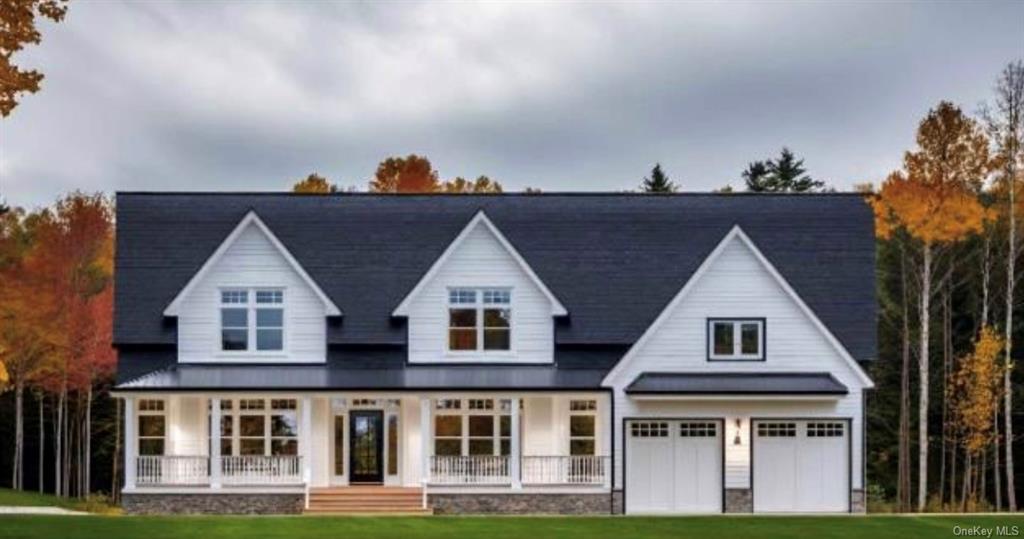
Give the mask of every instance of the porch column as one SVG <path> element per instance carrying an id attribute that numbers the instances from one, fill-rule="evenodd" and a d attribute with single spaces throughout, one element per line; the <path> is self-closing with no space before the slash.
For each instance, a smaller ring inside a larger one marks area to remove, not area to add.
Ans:
<path id="1" fill-rule="evenodd" d="M 420 405 L 421 445 L 421 463 L 422 467 L 421 474 L 424 488 L 430 479 L 430 450 L 432 442 L 432 431 L 430 402 L 430 398 L 420 398 Z"/>
<path id="2" fill-rule="evenodd" d="M 513 398 L 511 401 L 511 416 L 510 421 L 511 435 L 510 446 L 511 444 L 510 465 L 510 470 L 512 486 L 513 489 L 522 489 L 521 466 L 520 415 L 520 398 Z"/>
<path id="3" fill-rule="evenodd" d="M 136 417 L 135 398 L 127 395 L 124 399 L 124 431 L 125 435 L 124 450 L 124 458 L 125 490 L 134 489 L 136 485 L 137 453 Z"/>
<path id="4" fill-rule="evenodd" d="M 308 396 L 302 397 L 302 415 L 300 435 L 301 435 L 301 449 L 303 472 L 303 480 L 307 487 L 310 485 L 312 477 L 312 461 L 313 457 L 312 444 L 312 399 Z"/>
<path id="5" fill-rule="evenodd" d="M 220 488 L 222 483 L 221 445 L 220 440 L 222 416 L 221 405 L 221 400 L 218 398 L 210 398 L 210 405 L 209 446 L 209 463 L 210 469 L 209 473 L 210 487 L 214 489 Z"/>

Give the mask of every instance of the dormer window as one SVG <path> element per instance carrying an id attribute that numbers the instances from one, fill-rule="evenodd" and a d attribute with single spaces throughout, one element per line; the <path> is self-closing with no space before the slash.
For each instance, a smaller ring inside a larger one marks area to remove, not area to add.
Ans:
<path id="1" fill-rule="evenodd" d="M 220 309 L 222 350 L 228 352 L 244 352 L 248 351 L 267 352 L 281 352 L 284 347 L 284 322 L 283 289 L 260 289 L 226 289 L 220 291 Z"/>
<path id="2" fill-rule="evenodd" d="M 751 319 L 708 319 L 707 327 L 708 355 L 708 360 L 742 360 L 757 361 L 765 359 L 764 350 L 764 335 L 765 319 L 753 318 Z"/>
<path id="3" fill-rule="evenodd" d="M 449 292 L 448 305 L 449 315 L 448 342 L 449 350 L 455 352 L 488 351 L 509 351 L 511 343 L 511 290 L 503 288 L 451 288 Z"/>

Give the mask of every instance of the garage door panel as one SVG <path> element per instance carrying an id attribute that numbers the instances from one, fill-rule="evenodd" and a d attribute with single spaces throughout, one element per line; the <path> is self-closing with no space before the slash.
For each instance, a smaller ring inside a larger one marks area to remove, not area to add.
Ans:
<path id="1" fill-rule="evenodd" d="M 753 470 L 754 494 L 754 511 L 759 512 L 842 512 L 848 510 L 849 482 L 849 434 L 846 422 L 833 420 L 805 421 L 771 420 L 757 422 L 755 432 Z"/>
<path id="2" fill-rule="evenodd" d="M 720 512 L 722 495 L 722 432 L 718 421 L 651 420 L 631 422 L 627 428 L 627 443 L 626 494 L 627 512 L 655 512 L 670 513 Z"/>

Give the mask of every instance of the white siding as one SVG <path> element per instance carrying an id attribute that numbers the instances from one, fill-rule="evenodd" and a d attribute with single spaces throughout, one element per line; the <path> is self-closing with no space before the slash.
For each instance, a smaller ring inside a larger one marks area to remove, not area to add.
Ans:
<path id="1" fill-rule="evenodd" d="M 178 353 L 180 362 L 194 362 L 266 359 L 272 361 L 324 362 L 326 357 L 326 313 L 324 303 L 255 224 L 250 224 L 238 237 L 183 301 L 178 318 Z M 265 355 L 223 354 L 220 343 L 219 289 L 225 287 L 285 287 L 285 349 L 281 354 Z"/>
<path id="2" fill-rule="evenodd" d="M 480 224 L 475 227 L 413 300 L 408 309 L 408 353 L 410 362 L 462 361 L 467 362 L 493 361 L 538 363 L 553 361 L 553 323 L 551 302 L 485 225 Z M 511 351 L 471 354 L 464 353 L 452 354 L 447 351 L 448 291 L 449 287 L 512 287 L 512 308 Z"/>
<path id="3" fill-rule="evenodd" d="M 861 488 L 862 385 L 855 372 L 749 249 L 739 238 L 734 238 L 659 328 L 609 382 L 615 387 L 615 426 L 621 430 L 623 417 L 705 417 L 726 419 L 726 488 L 748 488 L 750 481 L 749 421 L 751 417 L 841 417 L 853 419 L 852 488 Z M 634 400 L 626 396 L 623 389 L 643 371 L 674 372 L 784 372 L 788 371 L 831 372 L 851 393 L 837 401 L 679 402 Z M 707 362 L 706 321 L 708 317 L 766 317 L 766 360 L 746 362 Z M 616 437 L 616 489 L 622 486 L 622 434 Z M 741 420 L 739 445 L 734 444 L 737 419 Z"/>

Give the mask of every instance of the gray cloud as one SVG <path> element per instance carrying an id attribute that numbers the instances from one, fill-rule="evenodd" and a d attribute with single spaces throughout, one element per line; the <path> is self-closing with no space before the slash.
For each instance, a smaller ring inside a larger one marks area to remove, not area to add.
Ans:
<path id="1" fill-rule="evenodd" d="M 884 177 L 912 143 L 916 121 L 940 99 L 950 99 L 970 110 L 989 95 L 994 77 L 1007 61 L 1024 56 L 1024 5 L 1007 2 L 987 4 L 575 3 L 253 3 L 80 2 L 72 4 L 65 23 L 44 26 L 44 44 L 21 54 L 20 62 L 45 71 L 44 87 L 0 123 L 0 191 L 12 204 L 39 205 L 68 190 L 187 189 L 284 190 L 289 181 L 316 170 L 343 184 L 363 186 L 380 158 L 412 152 L 427 154 L 445 177 L 486 173 L 513 189 L 536 186 L 549 190 L 615 190 L 632 188 L 656 160 L 689 190 L 707 190 L 733 182 L 748 161 L 773 154 L 785 143 L 805 157 L 812 173 L 841 188 Z"/>

